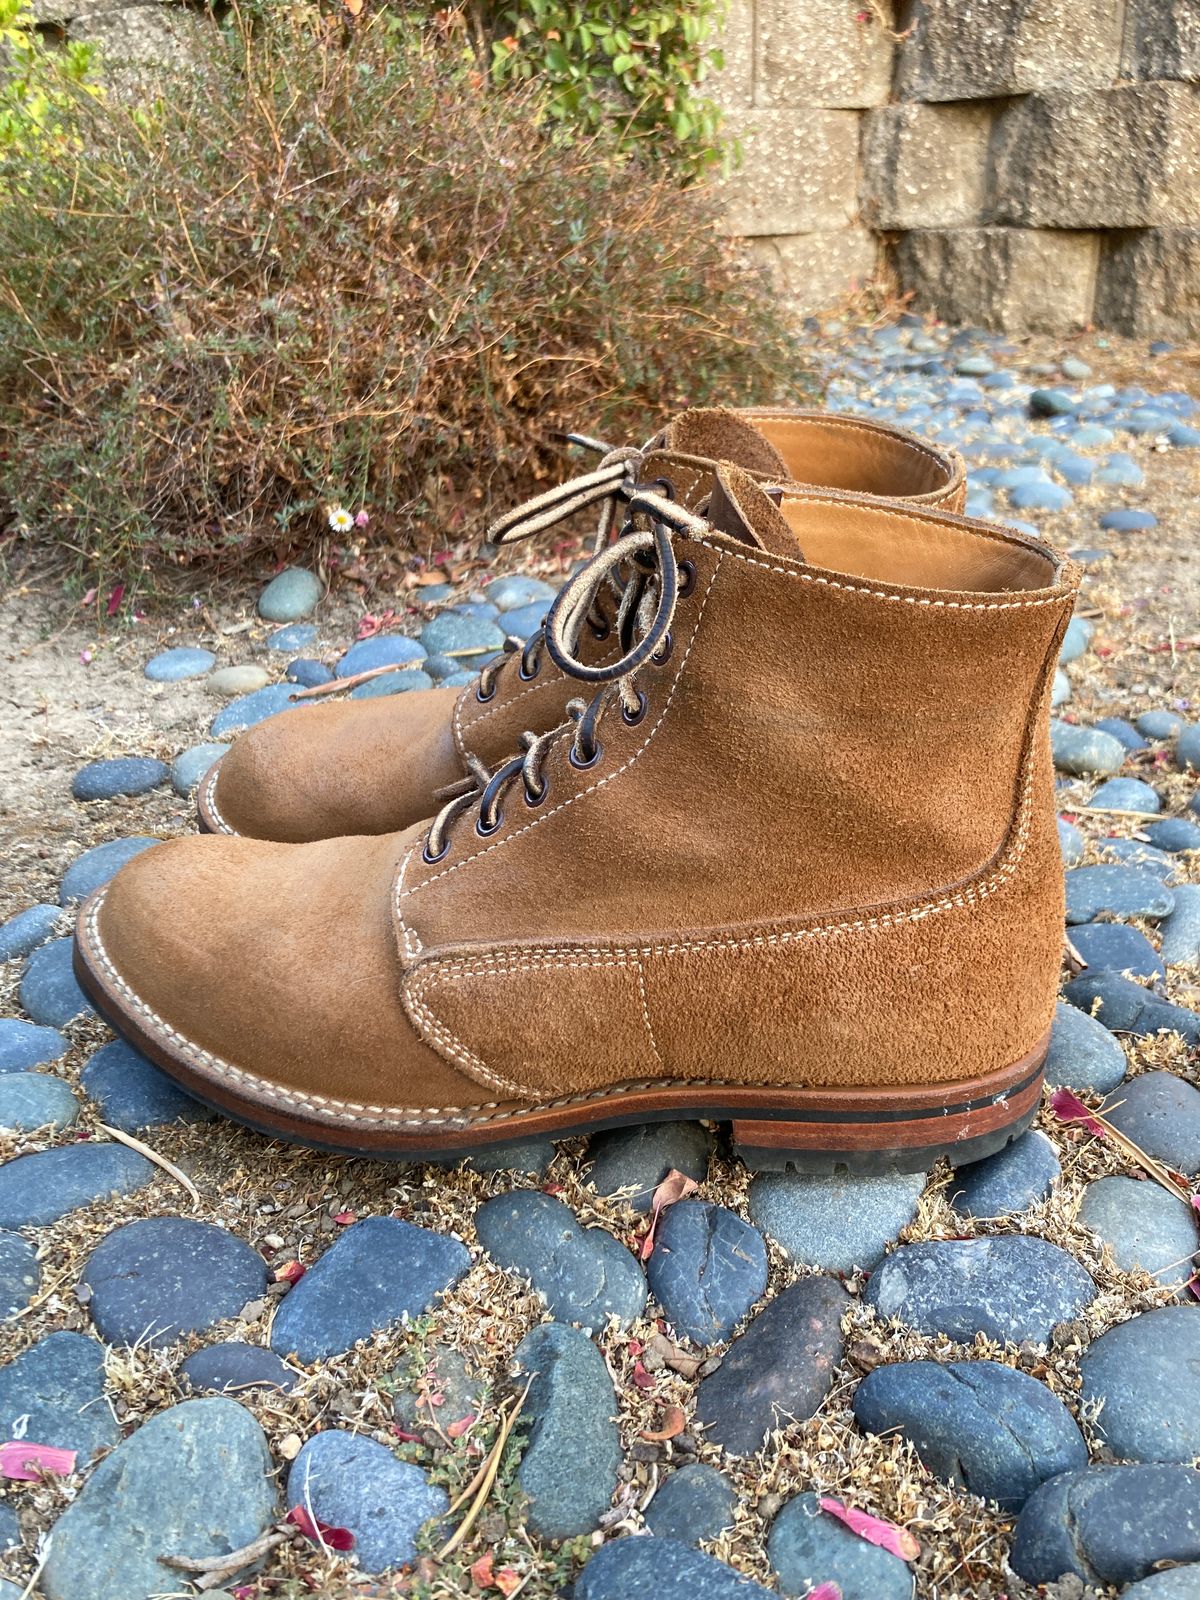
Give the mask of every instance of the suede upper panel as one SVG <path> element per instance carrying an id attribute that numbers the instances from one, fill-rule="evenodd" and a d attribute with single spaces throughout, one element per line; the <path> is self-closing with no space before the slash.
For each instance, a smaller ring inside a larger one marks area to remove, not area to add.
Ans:
<path id="1" fill-rule="evenodd" d="M 681 543 L 698 574 L 691 595 L 677 608 L 671 659 L 638 675 L 649 711 L 633 729 L 611 708 L 599 725 L 603 756 L 594 770 L 579 772 L 558 747 L 547 762 L 548 800 L 531 810 L 517 783 L 501 805 L 502 827 L 485 843 L 465 816 L 453 823 L 447 859 L 413 873 L 401 908 L 429 952 L 444 944 L 609 938 L 828 912 L 901 899 L 971 877 L 997 853 L 1012 823 L 1029 712 L 1049 644 L 1071 605 L 1069 591 L 1011 596 L 936 594 L 924 605 L 900 591 L 873 590 L 714 539 Z"/>
<path id="2" fill-rule="evenodd" d="M 464 1078 L 416 1036 L 401 1003 L 396 952 L 390 917 L 390 887 L 410 838 L 396 835 L 286 845 L 239 839 L 183 839 L 166 843 L 128 863 L 107 887 L 98 930 L 109 959 L 144 1011 L 164 1020 L 189 1042 L 242 1070 L 287 1083 L 301 1095 L 418 1107 L 472 1105 L 491 1099 L 491 1092 Z"/>

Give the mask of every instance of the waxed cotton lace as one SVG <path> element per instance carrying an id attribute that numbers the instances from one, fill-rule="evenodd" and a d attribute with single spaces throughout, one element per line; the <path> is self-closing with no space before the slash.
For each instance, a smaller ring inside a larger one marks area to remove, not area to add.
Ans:
<path id="1" fill-rule="evenodd" d="M 546 651 L 562 673 L 596 690 L 590 701 L 581 696 L 567 702 L 567 722 L 539 735 L 528 731 L 521 736 L 522 753 L 491 773 L 480 762 L 474 775 L 481 787 L 451 797 L 429 826 L 423 857 L 430 864 L 443 858 L 450 845 L 449 830 L 456 818 L 477 807 L 476 832 L 485 838 L 502 824 L 500 803 L 506 791 L 519 780 L 528 806 L 537 807 L 549 792 L 544 766 L 552 749 L 569 738 L 568 760 L 578 769 L 592 768 L 600 758 L 599 726 L 606 713 L 616 705 L 630 725 L 641 720 L 648 703 L 636 680 L 638 672 L 657 658 L 664 659 L 680 589 L 680 571 L 672 538 L 706 532 L 709 524 L 663 496 L 639 489 L 630 498 L 628 519 L 620 537 L 597 551 L 583 568 L 568 581 L 552 604 L 542 630 Z M 579 639 L 594 613 L 599 593 L 614 588 L 620 595 L 615 626 L 622 653 L 612 661 L 598 666 L 580 659 Z M 636 527 L 638 517 L 647 519 L 649 526 Z"/>

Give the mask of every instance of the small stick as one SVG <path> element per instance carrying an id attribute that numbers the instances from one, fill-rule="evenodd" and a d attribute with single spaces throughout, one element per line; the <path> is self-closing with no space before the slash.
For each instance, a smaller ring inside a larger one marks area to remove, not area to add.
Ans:
<path id="1" fill-rule="evenodd" d="M 142 1141 L 116 1128 L 101 1122 L 96 1125 L 114 1139 L 141 1154 L 170 1175 L 189 1193 L 196 1208 L 200 1206 L 200 1194 L 192 1181 L 180 1168 Z"/>
<path id="2" fill-rule="evenodd" d="M 273 1528 L 265 1534 L 237 1550 L 206 1558 L 192 1558 L 164 1555 L 159 1558 L 163 1565 L 186 1573 L 223 1578 L 241 1570 L 282 1544 L 290 1541 L 296 1530 L 281 1531 L 277 1528 Z"/>
<path id="3" fill-rule="evenodd" d="M 381 666 L 342 678 L 336 678 L 327 683 L 301 689 L 289 697 L 294 702 L 320 697 L 351 689 L 363 683 L 385 675 L 418 667 L 421 662 L 412 662 Z"/>
<path id="4" fill-rule="evenodd" d="M 1165 820 L 1162 814 L 1116 807 L 1083 805 L 1073 805 L 1063 808 L 1070 810 L 1073 814 L 1104 815 L 1116 816 L 1156 822 Z"/>
<path id="5" fill-rule="evenodd" d="M 494 1447 L 489 1455 L 487 1467 L 481 1485 L 467 1513 L 450 1539 L 439 1552 L 437 1558 L 439 1562 L 446 1560 L 463 1541 L 480 1513 L 490 1493 L 498 1472 L 504 1449 L 513 1426 L 527 1398 L 533 1379 L 532 1373 L 524 1390 L 510 1412 L 504 1414 Z"/>

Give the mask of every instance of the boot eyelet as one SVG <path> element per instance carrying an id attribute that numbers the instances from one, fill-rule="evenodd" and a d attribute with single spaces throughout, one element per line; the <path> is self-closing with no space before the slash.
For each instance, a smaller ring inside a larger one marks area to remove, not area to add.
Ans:
<path id="1" fill-rule="evenodd" d="M 425 864 L 432 866 L 443 860 L 448 852 L 451 840 L 447 836 L 443 842 L 441 850 L 436 855 L 430 854 L 427 842 L 422 851 L 422 859 Z"/>
<path id="2" fill-rule="evenodd" d="M 527 671 L 523 659 L 518 669 L 520 679 L 525 682 L 529 682 L 538 677 L 540 670 L 540 660 L 535 661 L 531 671 Z"/>
<path id="3" fill-rule="evenodd" d="M 536 809 L 541 806 L 548 796 L 549 788 L 549 781 L 544 779 L 539 792 L 534 797 L 526 791 L 525 796 L 525 804 L 530 809 Z"/>
<path id="4" fill-rule="evenodd" d="M 626 725 L 632 727 L 640 723 L 643 719 L 648 708 L 648 699 L 644 692 L 638 691 L 638 697 L 639 703 L 638 708 L 635 712 L 631 712 L 623 706 L 621 714 Z"/>
<path id="5" fill-rule="evenodd" d="M 677 491 L 674 483 L 669 477 L 663 476 L 652 481 L 651 488 L 660 488 L 664 498 L 673 501 L 677 499 Z"/>
<path id="6" fill-rule="evenodd" d="M 477 685 L 476 692 L 476 698 L 478 702 L 485 703 L 489 701 L 494 697 L 495 691 L 495 686 L 494 682 L 485 694 L 482 682 Z"/>
<path id="7" fill-rule="evenodd" d="M 586 760 L 579 757 L 573 743 L 568 756 L 570 764 L 578 770 L 590 770 L 600 759 L 603 752 L 603 746 L 597 743 L 591 755 Z"/>
<path id="8" fill-rule="evenodd" d="M 475 831 L 479 837 L 486 838 L 493 834 L 501 827 L 503 818 L 498 810 L 490 826 L 484 823 L 483 817 L 479 817 L 476 822 Z"/>
<path id="9" fill-rule="evenodd" d="M 651 664 L 660 667 L 665 665 L 670 659 L 673 649 L 673 640 L 672 633 L 668 630 L 659 648 L 651 657 Z"/>
<path id="10" fill-rule="evenodd" d="M 695 586 L 696 576 L 696 570 L 694 565 L 690 560 L 685 560 L 678 565 L 679 579 L 677 593 L 679 598 L 683 598 L 690 594 Z"/>
<path id="11" fill-rule="evenodd" d="M 598 627 L 594 624 L 589 625 L 592 636 L 596 642 L 603 642 L 607 640 L 611 633 L 611 623 L 606 619 L 602 627 Z"/>

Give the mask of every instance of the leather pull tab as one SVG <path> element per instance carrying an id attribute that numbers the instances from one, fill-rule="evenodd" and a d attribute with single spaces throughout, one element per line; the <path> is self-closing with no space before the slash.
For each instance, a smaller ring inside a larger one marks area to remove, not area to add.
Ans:
<path id="1" fill-rule="evenodd" d="M 746 545 L 796 560 L 804 560 L 796 537 L 779 507 L 782 500 L 782 490 L 775 488 L 764 489 L 744 472 L 728 464 L 722 464 L 715 475 L 706 514 L 707 520 L 715 530 Z"/>

